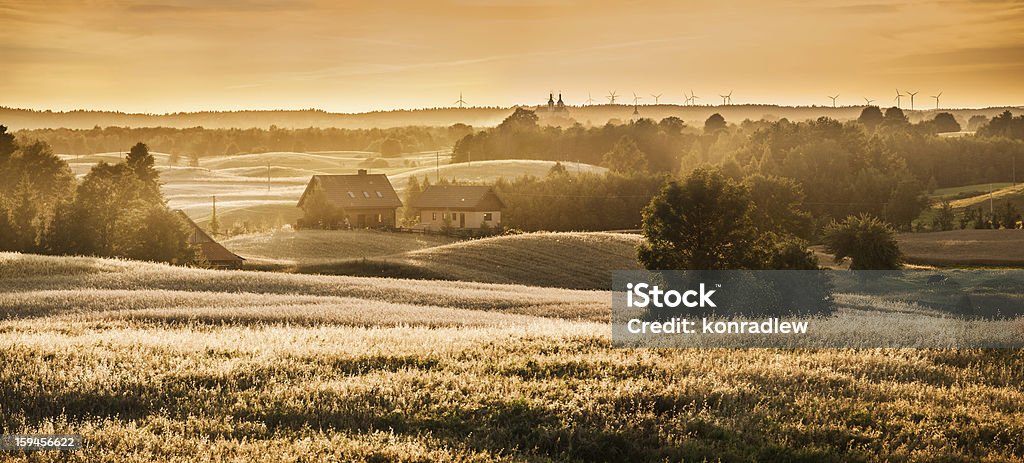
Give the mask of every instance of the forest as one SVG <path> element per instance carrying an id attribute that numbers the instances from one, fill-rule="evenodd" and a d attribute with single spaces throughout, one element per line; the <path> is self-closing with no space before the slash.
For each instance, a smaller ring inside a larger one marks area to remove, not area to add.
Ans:
<path id="1" fill-rule="evenodd" d="M 754 175 L 792 179 L 804 198 L 803 205 L 814 217 L 818 229 L 833 219 L 864 213 L 880 217 L 902 230 L 909 230 L 912 223 L 929 205 L 924 193 L 939 188 L 969 184 L 1014 181 L 1017 160 L 1024 162 L 1024 117 L 1006 112 L 990 120 L 970 121 L 979 126 L 976 135 L 949 137 L 941 134 L 961 131 L 960 123 L 948 112 L 912 125 L 898 107 L 885 110 L 866 106 L 858 120 L 843 122 L 826 117 L 800 122 L 758 120 L 731 124 L 718 115 L 712 115 L 701 128 L 690 127 L 672 116 L 658 122 L 642 118 L 627 124 L 588 128 L 578 125 L 565 129 L 541 126 L 535 113 L 521 108 L 495 128 L 467 135 L 455 144 L 453 162 L 487 159 L 527 158 L 600 164 L 615 172 L 635 176 L 682 175 L 702 165 L 719 165 L 727 176 L 739 180 Z M 581 186 L 567 182 L 559 189 L 557 180 L 520 180 L 505 184 L 502 188 L 546 188 L 545 195 L 573 197 Z M 530 210 L 544 217 L 549 229 L 567 229 L 557 201 L 532 201 Z M 621 189 L 608 179 L 604 194 L 620 201 Z M 616 211 L 615 203 L 607 201 L 605 209 Z M 532 221 L 521 225 L 533 229 Z M 585 221 L 575 220 L 578 227 Z"/>

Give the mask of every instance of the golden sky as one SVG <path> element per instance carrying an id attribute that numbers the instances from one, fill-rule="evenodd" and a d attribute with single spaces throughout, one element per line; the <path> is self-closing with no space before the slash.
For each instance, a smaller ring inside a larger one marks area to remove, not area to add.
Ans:
<path id="1" fill-rule="evenodd" d="M 832 104 L 826 95 L 840 94 L 839 104 L 862 104 L 864 96 L 890 105 L 897 89 L 917 91 L 916 108 L 935 107 L 930 96 L 942 91 L 942 107 L 1024 105 L 1024 2 L 996 0 L 888 1 L 575 1 L 571 0 L 319 1 L 166 0 L 157 2 L 122 0 L 0 0 L 0 105 L 61 110 L 84 108 L 147 113 L 217 109 L 284 109 L 315 108 L 341 112 L 451 105 L 461 92 L 471 105 L 535 104 L 546 100 L 548 91 L 563 92 L 569 104 L 582 104 L 590 95 L 603 102 L 610 89 L 631 100 L 634 91 L 651 104 L 651 94 L 662 94 L 661 103 L 682 103 L 684 91 L 694 90 L 702 103 L 721 103 L 717 95 L 733 90 L 733 103 Z"/>

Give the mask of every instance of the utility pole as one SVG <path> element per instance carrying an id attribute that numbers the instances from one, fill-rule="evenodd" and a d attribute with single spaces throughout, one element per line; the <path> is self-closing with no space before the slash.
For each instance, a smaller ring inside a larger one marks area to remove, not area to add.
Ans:
<path id="1" fill-rule="evenodd" d="M 990 214 L 992 214 L 994 219 L 994 207 L 993 190 L 993 186 L 990 182 L 989 200 L 990 198 Z"/>

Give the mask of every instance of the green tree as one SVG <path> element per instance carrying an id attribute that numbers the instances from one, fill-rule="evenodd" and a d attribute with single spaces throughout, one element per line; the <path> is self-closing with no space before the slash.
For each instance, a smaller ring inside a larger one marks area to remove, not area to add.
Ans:
<path id="1" fill-rule="evenodd" d="M 141 183 L 143 190 L 141 197 L 151 200 L 159 200 L 160 196 L 159 185 L 159 174 L 155 168 L 155 160 L 145 143 L 137 142 L 130 150 L 124 162 L 127 166 Z"/>
<path id="2" fill-rule="evenodd" d="M 512 114 L 507 117 L 497 128 L 500 131 L 518 132 L 525 131 L 534 131 L 538 129 L 538 123 L 539 119 L 535 112 L 521 107 L 517 107 Z"/>
<path id="3" fill-rule="evenodd" d="M 7 161 L 17 148 L 17 144 L 14 135 L 7 132 L 8 128 L 4 125 L 0 125 L 0 168 Z"/>
<path id="4" fill-rule="evenodd" d="M 870 215 L 863 214 L 856 216 L 850 216 L 841 222 L 834 221 L 827 226 L 824 231 L 824 240 L 826 251 L 834 255 L 837 263 L 848 257 L 851 261 L 851 269 L 858 270 L 886 270 L 899 268 L 901 264 L 901 253 L 895 238 L 895 231 L 882 221 Z"/>
<path id="5" fill-rule="evenodd" d="M 937 113 L 931 122 L 936 133 L 959 132 L 961 129 L 961 125 L 957 121 L 953 115 L 947 112 Z"/>
<path id="6" fill-rule="evenodd" d="M 704 126 L 704 132 L 707 134 L 713 134 L 726 129 L 727 128 L 727 124 L 723 116 L 718 113 L 714 113 L 706 119 Z"/>
<path id="7" fill-rule="evenodd" d="M 792 235 L 777 235 L 773 233 L 763 233 L 760 242 L 764 256 L 764 269 L 779 270 L 814 270 L 819 269 L 818 259 L 810 249 L 807 241 Z"/>
<path id="8" fill-rule="evenodd" d="M 409 179 L 405 194 L 404 209 L 404 217 L 406 222 L 411 225 L 416 223 L 416 210 L 411 206 L 421 194 L 423 190 L 418 179 L 415 175 L 409 176 Z"/>
<path id="9" fill-rule="evenodd" d="M 901 109 L 897 107 L 891 107 L 886 110 L 882 122 L 882 126 L 891 129 L 897 129 L 909 127 L 909 121 Z"/>
<path id="10" fill-rule="evenodd" d="M 866 106 L 862 111 L 857 121 L 865 127 L 869 131 L 874 131 L 882 122 L 884 117 L 879 107 L 871 105 L 873 106 Z"/>
<path id="11" fill-rule="evenodd" d="M 193 262 L 197 258 L 196 251 L 188 243 L 189 226 L 179 214 L 157 204 L 145 204 L 129 210 L 118 220 L 115 232 L 119 238 L 114 244 L 112 251 L 113 255 L 139 260 L 184 264 Z"/>
<path id="12" fill-rule="evenodd" d="M 741 184 L 726 178 L 720 171 L 704 168 L 697 168 L 681 181 L 669 181 L 643 211 L 642 232 L 645 239 L 638 247 L 638 258 L 646 269 L 689 269 L 704 270 L 757 267 L 753 261 L 756 231 L 748 215 L 750 204 L 747 191 Z"/>
<path id="13" fill-rule="evenodd" d="M 670 116 L 661 120 L 658 124 L 659 128 L 665 133 L 669 135 L 679 135 L 686 126 L 686 125 L 682 119 L 674 116 Z"/>
<path id="14" fill-rule="evenodd" d="M 24 252 L 42 252 L 46 246 L 45 238 L 52 226 L 55 211 L 63 204 L 71 201 L 74 196 L 75 179 L 66 162 L 58 158 L 47 143 L 38 141 L 22 145 L 11 139 L 4 131 L 0 131 L 0 215 L 5 216 L 0 222 L 0 250 L 16 250 Z"/>
<path id="15" fill-rule="evenodd" d="M 610 151 L 605 154 L 603 158 L 602 164 L 610 170 L 614 172 L 627 174 L 636 173 L 644 173 L 648 171 L 648 164 L 646 155 L 639 149 L 635 141 L 628 136 L 623 136 Z"/>
<path id="16" fill-rule="evenodd" d="M 928 206 L 928 198 L 923 194 L 924 188 L 919 181 L 911 179 L 899 182 L 891 194 L 887 205 L 886 214 L 888 219 L 900 230 L 909 230 L 914 219 L 916 219 Z"/>
<path id="17" fill-rule="evenodd" d="M 755 227 L 762 232 L 770 232 L 782 235 L 791 235 L 805 239 L 809 238 L 812 232 L 812 216 L 803 209 L 804 194 L 800 185 L 793 179 L 755 174 L 744 179 L 744 183 L 749 190 L 752 204 L 750 215 Z"/>
<path id="18" fill-rule="evenodd" d="M 1004 229 L 1015 229 L 1017 220 L 1019 216 L 1015 206 L 1011 201 L 1006 201 L 1000 208 L 1000 221 Z"/>
<path id="19" fill-rule="evenodd" d="M 388 137 L 381 142 L 380 149 L 381 155 L 385 157 L 393 157 L 402 154 L 403 148 L 401 141 L 393 137 Z"/>
<path id="20" fill-rule="evenodd" d="M 42 206 L 37 194 L 27 174 L 17 183 L 9 201 L 9 222 L 10 226 L 9 241 L 2 245 L 5 249 L 21 252 L 36 252 L 39 246 L 39 242 L 42 230 L 41 222 L 43 218 Z"/>
<path id="21" fill-rule="evenodd" d="M 1008 110 L 993 118 L 988 123 L 978 128 L 977 135 L 988 137 L 1003 137 L 1011 139 L 1024 140 L 1024 115 L 1014 117 L 1012 113 Z"/>
<path id="22" fill-rule="evenodd" d="M 943 200 L 939 207 L 933 222 L 933 228 L 940 231 L 949 231 L 954 229 L 954 223 L 956 219 L 953 208 L 948 200 Z M 960 228 L 964 228 L 963 224 Z"/>
<path id="23" fill-rule="evenodd" d="M 211 216 L 210 220 L 208 224 L 208 228 L 211 235 L 215 237 L 221 233 L 221 227 L 220 222 L 217 215 L 216 204 L 216 198 L 214 195 L 211 212 Z"/>

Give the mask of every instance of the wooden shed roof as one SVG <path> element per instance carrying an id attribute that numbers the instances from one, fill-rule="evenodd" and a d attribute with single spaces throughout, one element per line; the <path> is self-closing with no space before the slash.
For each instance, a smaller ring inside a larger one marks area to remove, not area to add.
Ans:
<path id="1" fill-rule="evenodd" d="M 182 210 L 175 210 L 191 227 L 191 233 L 189 237 L 189 243 L 198 246 L 206 261 L 212 263 L 235 262 L 243 262 L 245 259 L 233 253 L 217 242 L 211 237 Z"/>

